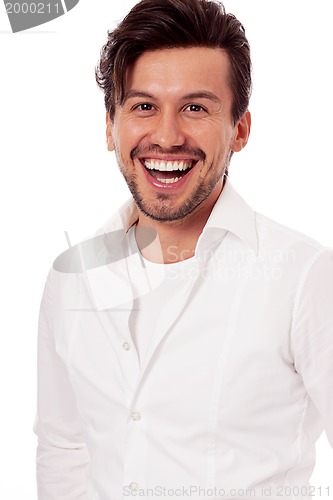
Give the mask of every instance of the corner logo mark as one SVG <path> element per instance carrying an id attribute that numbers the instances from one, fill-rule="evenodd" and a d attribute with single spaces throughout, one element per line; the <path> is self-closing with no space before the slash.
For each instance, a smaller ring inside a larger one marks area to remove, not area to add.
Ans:
<path id="1" fill-rule="evenodd" d="M 26 1 L 18 0 L 11 2 L 4 0 L 5 7 L 13 33 L 19 32 L 39 25 L 44 24 L 57 18 L 74 8 L 79 2 L 79 0 L 62 0 Z"/>

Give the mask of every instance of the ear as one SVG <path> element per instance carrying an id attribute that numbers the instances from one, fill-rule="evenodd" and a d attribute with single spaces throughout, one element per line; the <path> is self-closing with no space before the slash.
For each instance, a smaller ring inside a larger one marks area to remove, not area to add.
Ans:
<path id="1" fill-rule="evenodd" d="M 251 115 L 249 111 L 247 111 L 238 122 L 235 127 L 235 132 L 234 139 L 232 145 L 232 151 L 237 152 L 241 151 L 247 143 L 249 138 L 251 126 Z"/>
<path id="2" fill-rule="evenodd" d="M 110 152 L 113 151 L 114 151 L 115 147 L 114 149 L 113 133 L 112 135 L 113 129 L 113 123 L 110 118 L 108 111 L 106 114 L 106 132 L 107 148 Z"/>

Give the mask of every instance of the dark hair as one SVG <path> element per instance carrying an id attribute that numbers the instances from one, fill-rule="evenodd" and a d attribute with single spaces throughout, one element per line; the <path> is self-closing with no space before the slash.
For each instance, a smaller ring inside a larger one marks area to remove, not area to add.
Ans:
<path id="1" fill-rule="evenodd" d="M 233 102 L 232 113 L 235 124 L 247 110 L 252 89 L 250 48 L 244 28 L 234 15 L 226 13 L 222 3 L 212 0 L 143 0 L 136 4 L 114 31 L 108 33 L 108 39 L 101 51 L 101 56 L 95 71 L 96 81 L 105 94 L 105 107 L 113 120 L 116 103 L 121 104 L 123 100 L 126 71 L 143 52 L 172 48 L 181 48 L 198 47 L 221 48 L 228 54 L 230 65 L 229 83 L 233 94 Z"/>

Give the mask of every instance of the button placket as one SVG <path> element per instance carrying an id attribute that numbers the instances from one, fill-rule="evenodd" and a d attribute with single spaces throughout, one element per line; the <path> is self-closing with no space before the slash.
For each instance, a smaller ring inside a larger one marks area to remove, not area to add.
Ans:
<path id="1" fill-rule="evenodd" d="M 125 341 L 124 341 L 122 345 L 122 346 L 125 351 L 129 351 L 131 348 L 131 346 L 129 342 Z"/>
<path id="2" fill-rule="evenodd" d="M 145 403 L 140 400 L 140 408 L 129 407 L 129 413 L 127 419 L 127 424 L 124 455 L 125 456 L 124 471 L 124 484 L 127 484 L 130 490 L 130 483 L 135 483 L 138 489 L 146 489 L 147 471 L 147 458 L 148 454 L 147 439 L 147 434 L 146 430 L 147 422 L 145 418 L 145 411 L 141 411 L 141 405 Z M 133 494 L 139 490 L 131 490 Z"/>
<path id="3" fill-rule="evenodd" d="M 131 491 L 133 492 L 137 492 L 139 488 L 139 486 L 137 482 L 131 482 L 128 486 Z"/>
<path id="4" fill-rule="evenodd" d="M 131 404 L 132 400 L 135 395 L 135 391 L 139 383 L 141 375 L 139 360 L 135 346 L 127 337 L 123 337 L 120 342 L 120 359 L 122 366 L 123 371 L 126 382 L 126 399 L 128 404 Z"/>
<path id="5" fill-rule="evenodd" d="M 142 416 L 141 415 L 138 411 L 133 411 L 131 415 L 131 419 L 134 421 L 138 421 L 141 420 Z"/>

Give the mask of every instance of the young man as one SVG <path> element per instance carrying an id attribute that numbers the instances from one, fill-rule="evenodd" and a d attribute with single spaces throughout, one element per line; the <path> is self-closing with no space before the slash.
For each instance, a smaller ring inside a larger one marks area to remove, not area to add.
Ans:
<path id="1" fill-rule="evenodd" d="M 116 153 L 117 161 L 133 196 L 105 226 L 99 235 L 58 257 L 49 275 L 41 307 L 39 341 L 39 375 L 37 476 L 40 500 L 118 500 L 129 497 L 258 498 L 310 498 L 314 494 L 308 482 L 314 465 L 314 444 L 324 428 L 333 445 L 333 253 L 316 242 L 255 213 L 234 190 L 227 177 L 230 158 L 248 143 L 251 121 L 248 107 L 251 88 L 250 50 L 243 27 L 233 15 L 226 14 L 221 4 L 204 0 L 142 0 L 109 36 L 95 75 L 105 94 L 108 149 Z"/>

